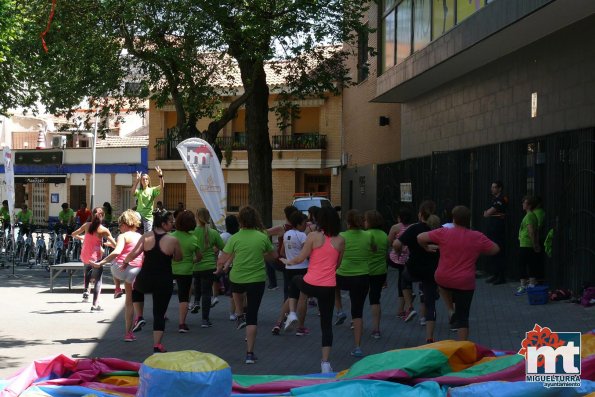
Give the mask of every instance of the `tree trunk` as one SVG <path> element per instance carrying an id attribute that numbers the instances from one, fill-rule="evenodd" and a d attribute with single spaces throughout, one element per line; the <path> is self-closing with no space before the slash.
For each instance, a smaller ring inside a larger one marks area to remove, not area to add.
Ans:
<path id="1" fill-rule="evenodd" d="M 248 158 L 249 190 L 249 203 L 258 210 L 261 215 L 264 226 L 270 228 L 272 221 L 272 152 L 270 143 L 268 125 L 268 106 L 269 91 L 266 81 L 266 75 L 261 62 L 248 62 L 240 62 L 240 66 L 244 87 L 253 87 L 252 95 L 248 97 L 245 104 L 246 112 L 246 138 Z"/>

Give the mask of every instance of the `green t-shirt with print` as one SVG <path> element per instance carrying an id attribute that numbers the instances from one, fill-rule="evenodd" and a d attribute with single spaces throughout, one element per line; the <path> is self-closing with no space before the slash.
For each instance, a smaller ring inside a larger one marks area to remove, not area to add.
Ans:
<path id="1" fill-rule="evenodd" d="M 194 271 L 214 270 L 216 267 L 216 261 L 217 257 L 214 248 L 216 247 L 221 251 L 225 245 L 217 230 L 207 227 L 208 237 L 208 244 L 205 244 L 205 228 L 203 227 L 197 226 L 193 233 L 197 240 L 200 251 L 202 255 L 202 258 L 200 262 L 194 264 Z"/>
<path id="2" fill-rule="evenodd" d="M 371 256 L 369 262 L 369 275 L 381 275 L 387 273 L 387 268 L 386 257 L 388 250 L 388 238 L 387 234 L 383 231 L 379 229 L 369 229 L 368 231 L 372 238 L 372 242 L 376 247 L 376 251 L 371 253 Z"/>
<path id="3" fill-rule="evenodd" d="M 22 223 L 25 224 L 30 224 L 31 222 L 32 216 L 33 214 L 31 210 L 26 210 L 28 211 L 20 211 L 17 215 L 17 221 Z"/>
<path id="4" fill-rule="evenodd" d="M 61 224 L 63 224 L 68 225 L 73 223 L 74 222 L 75 214 L 74 210 L 71 208 L 67 208 L 69 209 L 65 211 L 63 210 L 59 212 L 58 217 Z"/>
<path id="5" fill-rule="evenodd" d="M 137 189 L 135 192 L 135 197 L 137 200 L 137 210 L 143 219 L 152 220 L 153 218 L 152 211 L 153 213 L 153 206 L 155 198 L 161 193 L 160 187 L 148 187 L 145 189 Z"/>
<path id="6" fill-rule="evenodd" d="M 369 263 L 372 253 L 371 249 L 372 243 L 372 235 L 367 231 L 359 229 L 351 229 L 339 234 L 345 239 L 345 247 L 341 263 L 336 273 L 342 276 L 352 276 L 365 275 L 369 274 Z"/>
<path id="7" fill-rule="evenodd" d="M 519 230 L 518 238 L 519 238 L 520 247 L 533 248 L 533 243 L 529 235 L 528 226 L 531 225 L 535 233 L 539 232 L 538 231 L 538 220 L 533 212 L 527 212 L 522 221 Z"/>
<path id="8" fill-rule="evenodd" d="M 0 219 L 4 221 L 10 221 L 10 215 L 9 208 L 7 207 L 1 207 L 0 210 Z"/>
<path id="9" fill-rule="evenodd" d="M 265 264 L 263 254 L 274 251 L 274 247 L 266 234 L 260 231 L 253 229 L 242 229 L 238 232 L 230 237 L 222 251 L 228 254 L 233 254 L 233 266 L 230 273 L 230 280 L 235 283 L 243 283 L 264 282 L 266 279 Z"/>
<path id="10" fill-rule="evenodd" d="M 179 231 L 169 233 L 179 241 L 183 257 L 181 261 L 176 261 L 172 260 L 172 273 L 175 275 L 192 275 L 195 257 L 196 253 L 199 249 L 199 245 L 196 238 L 192 233 Z"/>

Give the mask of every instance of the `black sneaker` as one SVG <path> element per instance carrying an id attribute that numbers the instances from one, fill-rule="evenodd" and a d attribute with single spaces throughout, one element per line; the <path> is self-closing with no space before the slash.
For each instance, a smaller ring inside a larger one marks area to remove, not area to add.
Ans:
<path id="1" fill-rule="evenodd" d="M 142 318 L 144 317 L 138 317 L 135 321 L 134 325 L 132 329 L 133 332 L 138 332 L 142 330 L 142 328 L 146 323 L 146 321 Z"/>
<path id="2" fill-rule="evenodd" d="M 236 322 L 236 326 L 237 330 L 239 330 L 245 328 L 247 324 L 246 323 L 246 318 L 244 314 L 237 316 Z"/>
<path id="3" fill-rule="evenodd" d="M 101 306 L 97 305 L 96 306 L 92 306 L 91 308 L 91 312 L 98 312 L 103 311 L 103 308 Z"/>
<path id="4" fill-rule="evenodd" d="M 208 320 L 203 319 L 202 321 L 201 328 L 208 328 L 212 327 L 213 324 Z"/>
<path id="5" fill-rule="evenodd" d="M 200 305 L 198 304 L 194 304 L 190 311 L 191 313 L 195 314 L 199 312 L 200 310 Z"/>
<path id="6" fill-rule="evenodd" d="M 86 292 L 84 292 L 82 297 L 82 301 L 84 302 L 88 302 L 89 296 L 90 295 Z"/>
<path id="7" fill-rule="evenodd" d="M 179 324 L 179 327 L 178 332 L 181 333 L 188 333 L 190 331 L 187 325 L 185 324 Z"/>
<path id="8" fill-rule="evenodd" d="M 245 363 L 248 364 L 254 364 L 257 362 L 257 358 L 253 352 L 250 352 L 246 354 Z"/>

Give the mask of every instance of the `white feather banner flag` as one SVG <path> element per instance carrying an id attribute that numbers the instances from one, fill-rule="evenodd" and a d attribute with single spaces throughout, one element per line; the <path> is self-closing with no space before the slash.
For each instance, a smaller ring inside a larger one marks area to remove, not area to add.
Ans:
<path id="1" fill-rule="evenodd" d="M 199 138 L 189 138 L 178 144 L 177 148 L 199 194 L 209 212 L 214 224 L 219 231 L 225 231 L 225 214 L 227 203 L 226 187 L 221 166 L 216 154 L 210 144 L 204 140 Z"/>

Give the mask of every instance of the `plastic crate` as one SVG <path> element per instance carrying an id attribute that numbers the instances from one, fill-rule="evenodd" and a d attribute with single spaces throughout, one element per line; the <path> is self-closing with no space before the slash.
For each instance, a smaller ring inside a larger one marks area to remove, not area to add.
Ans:
<path id="1" fill-rule="evenodd" d="M 527 288 L 527 293 L 528 301 L 530 305 L 542 305 L 547 303 L 549 299 L 549 293 L 548 295 L 549 286 L 545 285 L 538 285 L 538 286 Z"/>

